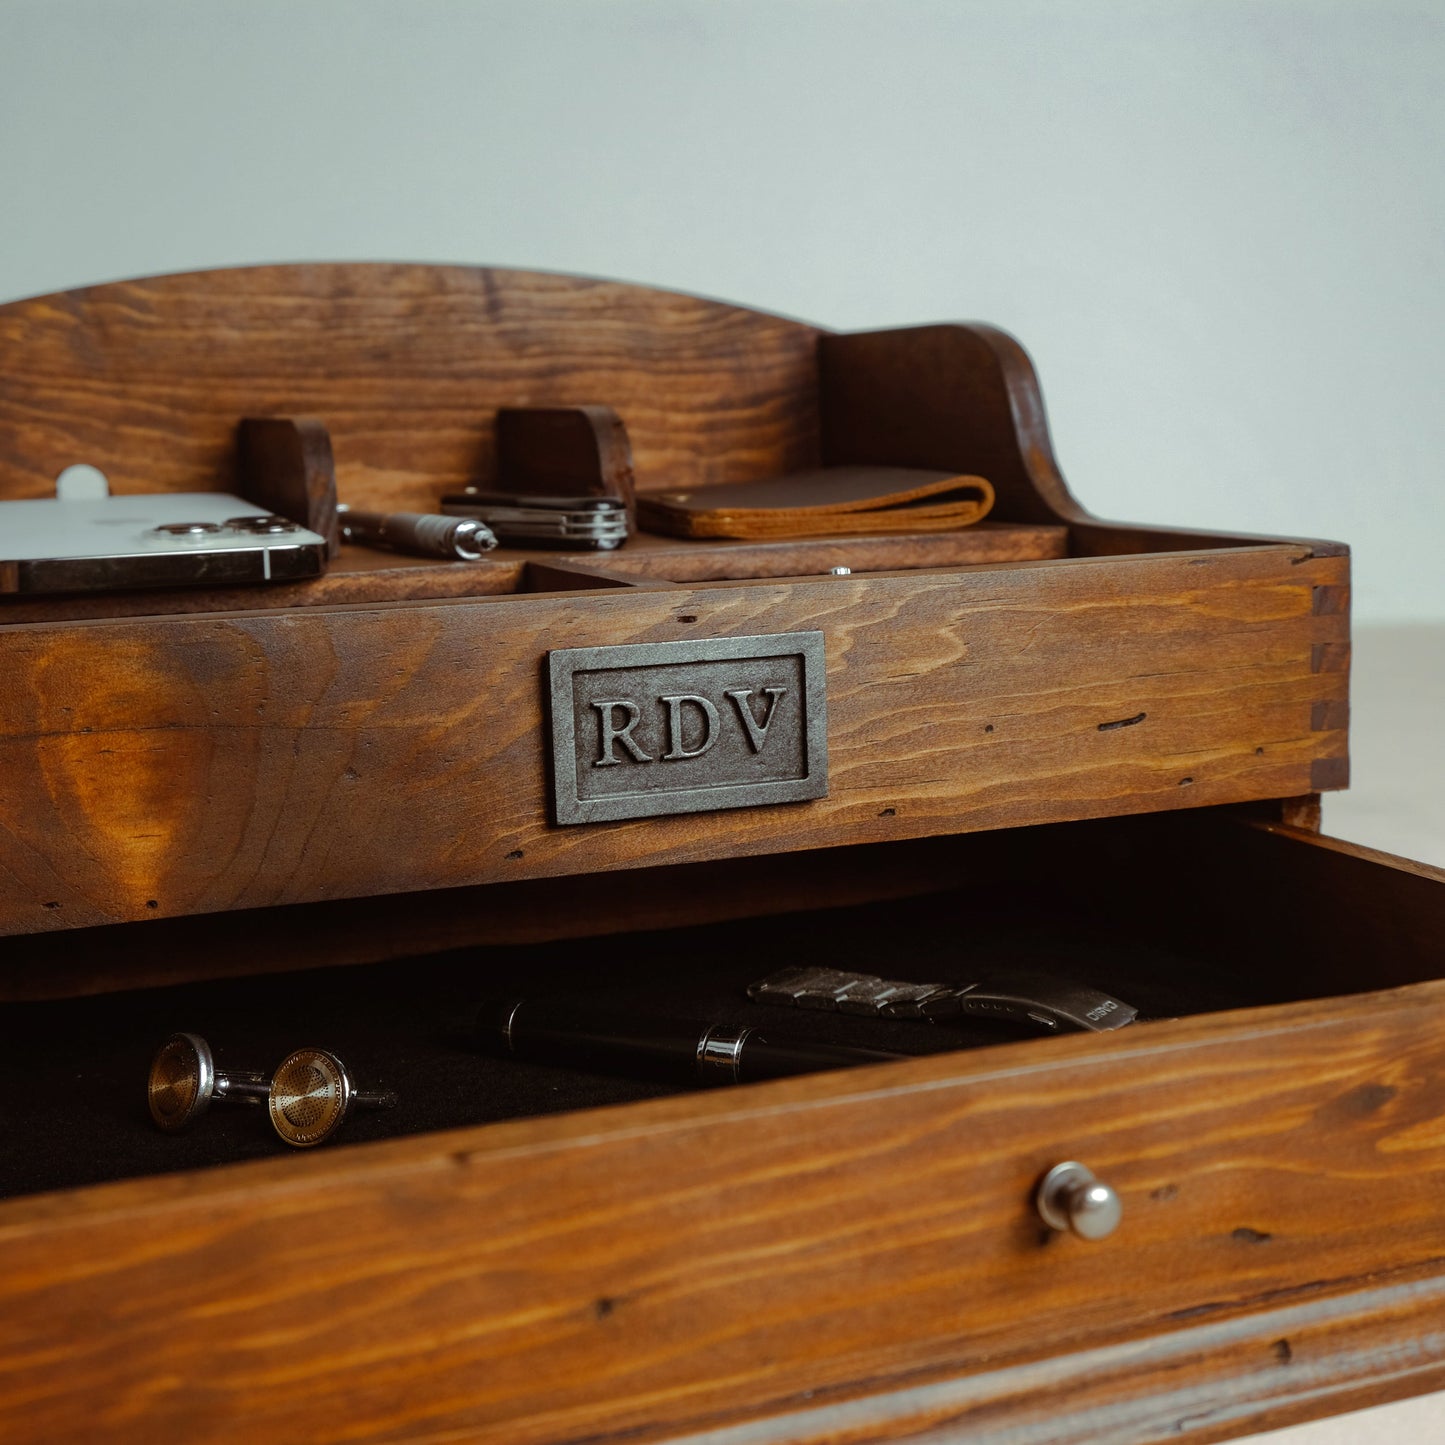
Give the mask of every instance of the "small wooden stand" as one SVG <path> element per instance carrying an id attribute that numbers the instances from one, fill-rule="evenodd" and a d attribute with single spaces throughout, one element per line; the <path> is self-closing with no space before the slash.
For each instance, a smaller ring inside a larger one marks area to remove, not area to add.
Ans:
<path id="1" fill-rule="evenodd" d="M 240 494 L 279 515 L 297 521 L 328 540 L 328 556 L 334 560 L 340 551 L 335 468 L 330 436 L 323 422 L 313 418 L 243 418 L 238 433 Z"/>

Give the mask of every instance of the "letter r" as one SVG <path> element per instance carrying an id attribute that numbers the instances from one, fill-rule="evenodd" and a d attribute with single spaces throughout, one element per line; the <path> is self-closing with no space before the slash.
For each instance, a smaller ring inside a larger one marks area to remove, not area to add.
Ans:
<path id="1" fill-rule="evenodd" d="M 644 763 L 652 760 L 641 748 L 631 734 L 640 717 L 640 708 L 628 699 L 594 701 L 591 706 L 599 712 L 600 753 L 593 766 L 599 767 L 615 765 L 623 761 L 614 755 L 614 743 L 620 741 L 637 763 Z M 615 711 L 619 707 L 627 712 L 627 721 L 620 727 L 616 726 Z"/>

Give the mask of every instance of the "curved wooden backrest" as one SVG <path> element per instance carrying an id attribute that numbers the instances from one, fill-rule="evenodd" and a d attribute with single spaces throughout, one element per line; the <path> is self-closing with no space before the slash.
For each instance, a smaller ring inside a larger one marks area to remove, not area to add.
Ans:
<path id="1" fill-rule="evenodd" d="M 497 407 L 604 404 L 617 409 L 629 429 L 638 489 L 745 480 L 818 464 L 817 328 L 745 309 L 635 285 L 513 270 L 423 265 L 310 264 L 207 271 L 109 284 L 0 305 L 0 497 L 50 496 L 57 472 L 76 461 L 105 469 L 115 491 L 235 490 L 237 424 L 244 415 L 318 417 L 330 430 L 342 498 L 356 505 L 433 509 L 442 490 L 493 477 L 493 427 Z"/>

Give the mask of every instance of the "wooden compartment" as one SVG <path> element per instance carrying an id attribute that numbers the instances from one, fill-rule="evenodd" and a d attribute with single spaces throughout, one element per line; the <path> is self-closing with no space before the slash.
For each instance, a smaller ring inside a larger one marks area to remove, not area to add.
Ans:
<path id="1" fill-rule="evenodd" d="M 343 501 L 380 507 L 433 506 L 443 491 L 492 476 L 496 408 L 605 401 L 626 420 L 638 490 L 748 479 L 824 463 L 887 463 L 982 473 L 1000 500 L 990 521 L 962 533 L 753 545 L 638 539 L 615 554 L 506 554 L 467 567 L 347 554 L 322 583 L 279 588 L 0 602 L 0 774 L 7 782 L 7 827 L 0 836 L 0 932 L 5 934 L 771 853 L 1131 812 L 1311 795 L 1347 779 L 1348 556 L 1337 544 L 1200 535 L 1096 522 L 1070 498 L 1051 456 L 1035 376 L 1018 344 L 987 326 L 942 326 L 845 336 L 715 303 L 575 278 L 429 267 L 300 266 L 156 278 L 0 307 L 0 495 L 39 495 L 67 462 L 99 462 L 122 490 L 236 486 L 238 417 L 313 415 L 327 426 Z M 822 631 L 829 707 L 830 793 L 813 803 L 557 828 L 549 820 L 543 660 L 552 649 Z"/>

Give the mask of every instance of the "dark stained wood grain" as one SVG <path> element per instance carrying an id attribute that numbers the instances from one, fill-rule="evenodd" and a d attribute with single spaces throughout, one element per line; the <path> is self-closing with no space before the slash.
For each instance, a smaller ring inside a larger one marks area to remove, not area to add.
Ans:
<path id="1" fill-rule="evenodd" d="M 117 491 L 237 490 L 236 424 L 242 416 L 309 416 L 330 429 L 342 501 L 379 510 L 431 510 L 445 491 L 499 482 L 496 415 L 503 413 L 505 465 L 523 487 L 567 473 L 585 452 L 608 487 L 650 490 L 772 476 L 828 462 L 937 467 L 984 474 L 998 490 L 997 521 L 1071 524 L 1079 554 L 1221 547 L 1257 539 L 1099 522 L 1072 497 L 1054 458 L 1037 377 L 1019 342 L 988 325 L 938 325 L 845 335 L 724 304 L 620 283 L 510 270 L 416 265 L 315 264 L 212 271 L 121 282 L 0 305 L 0 496 L 46 496 L 63 466 L 85 459 L 107 470 Z"/>
<path id="2" fill-rule="evenodd" d="M 1303 827 L 1256 820 L 1271 804 L 927 838 L 680 865 L 168 919 L 10 937 L 0 949 L 0 1001 L 53 998 L 202 979 L 379 961 L 471 945 L 503 945 L 676 927 L 961 889 L 985 899 L 1013 898 L 1021 880 L 1048 879 L 1049 905 L 1109 924 L 1121 941 L 1143 935 L 1178 939 L 1183 952 L 1210 951 L 1278 980 L 1285 995 L 1303 997 L 1417 983 L 1443 974 L 1440 871 L 1317 834 L 1317 797 Z"/>
<path id="3" fill-rule="evenodd" d="M 874 464 L 944 469 L 986 476 L 996 489 L 995 517 L 1000 520 L 1050 523 L 1082 516 L 1053 459 L 1038 382 L 1024 350 L 1003 332 L 984 325 L 945 324 L 819 337 L 821 456 L 824 465 Z"/>
<path id="4" fill-rule="evenodd" d="M 1068 535 L 1065 527 L 984 522 L 956 532 L 912 535 L 803 538 L 780 541 L 719 540 L 704 542 L 642 534 L 631 539 L 607 564 L 616 569 L 692 583 L 827 575 L 834 566 L 849 566 L 856 574 L 1062 559 L 1068 553 Z"/>
<path id="5" fill-rule="evenodd" d="M 1264 544 L 1281 539 L 1256 534 L 1224 532 L 1104 521 L 1086 516 L 1069 527 L 1071 556 L 1115 556 Z M 1349 556 L 1348 546 L 1327 540 L 1295 538 L 1291 540 L 1308 547 L 1312 556 Z"/>
<path id="6" fill-rule="evenodd" d="M 1298 798 L 1278 800 L 1278 814 L 1275 820 L 1311 832 L 1319 833 L 1322 822 L 1322 800 L 1318 793 L 1309 793 Z"/>
<path id="7" fill-rule="evenodd" d="M 378 510 L 433 510 L 442 492 L 495 481 L 494 420 L 498 407 L 603 405 L 617 410 L 627 426 L 638 487 L 695 486 L 788 472 L 817 464 L 815 328 L 736 307 L 636 286 L 524 271 L 417 265 L 317 264 L 250 268 L 148 278 L 46 296 L 0 306 L 0 496 L 46 496 L 64 465 L 83 460 L 107 470 L 117 491 L 236 490 L 235 427 L 242 416 L 309 416 L 324 422 L 332 437 L 341 501 Z"/>
<path id="8" fill-rule="evenodd" d="M 565 497 L 602 496 L 615 498 L 627 504 L 629 518 L 635 520 L 635 479 L 626 425 L 612 406 L 580 406 L 567 408 L 502 408 L 496 418 L 497 479 L 501 489 L 521 495 Z"/>
<path id="9" fill-rule="evenodd" d="M 1182 1440 L 1201 1445 L 1364 1408 L 1445 1387 L 1445 1354 L 1439 1347 L 1438 1323 L 1445 1308 L 1445 1279 L 1433 1271 L 1397 1271 L 1360 1281 L 1354 1289 L 1040 1359 L 994 1362 L 967 1376 L 915 1384 L 860 1398 L 801 1402 L 785 1413 L 707 1432 L 707 1445 L 833 1445 L 894 1440 L 920 1445 L 1015 1445 L 1022 1439 L 1064 1445 L 1151 1445 Z M 702 1445 L 692 1434 L 678 1445 Z"/>
<path id="10" fill-rule="evenodd" d="M 1217 822 L 1212 845 L 1200 849 L 1188 877 L 1161 875 L 1150 893 L 1161 926 L 1169 916 L 1178 921 L 1190 897 L 1209 896 L 1211 906 L 1192 917 L 1189 926 L 1196 939 L 1223 949 L 1275 957 L 1288 953 L 1298 958 L 1301 973 L 1319 993 L 1343 993 L 1410 983 L 1445 972 L 1445 916 L 1440 913 L 1442 870 L 1282 823 L 1261 822 L 1242 831 Z"/>
<path id="11" fill-rule="evenodd" d="M 254 418 L 243 418 L 239 427 L 238 487 L 240 495 L 283 516 L 301 523 L 328 540 L 328 557 L 334 561 L 340 550 L 334 459 L 329 435 L 324 424 L 313 418 Z"/>
<path id="12" fill-rule="evenodd" d="M 1053 452 L 1040 383 L 1030 358 L 1015 337 L 984 323 L 933 325 L 818 337 L 822 458 L 826 465 L 869 463 L 951 469 L 988 476 L 997 493 L 996 520 L 1069 523 L 1071 554 L 1085 556 L 1195 550 L 1280 540 L 1257 536 L 1106 521 L 1095 517 L 1072 495 Z M 1335 541 L 1308 542 L 1315 556 L 1347 555 L 1348 549 Z"/>
<path id="13" fill-rule="evenodd" d="M 604 560 L 594 564 L 544 562 L 535 561 L 526 563 L 520 591 L 542 593 L 607 589 L 619 587 L 669 590 L 676 584 L 649 579 L 608 568 Z M 598 558 L 605 558 L 608 554 L 602 553 Z"/>
<path id="14" fill-rule="evenodd" d="M 530 565 L 598 566 L 642 580 L 690 582 L 823 575 L 838 564 L 869 572 L 1052 559 L 1067 555 L 1066 528 L 985 522 L 960 532 L 922 536 L 801 539 L 789 542 L 700 542 L 636 535 L 621 550 L 565 552 L 500 548 L 475 563 L 449 563 L 347 545 L 325 575 L 310 582 L 261 587 L 104 593 L 40 599 L 0 598 L 0 626 L 23 622 L 265 609 L 276 610 L 332 605 L 501 595 L 524 590 L 525 569 Z"/>
<path id="15" fill-rule="evenodd" d="M 957 887 L 960 880 L 997 890 L 1022 868 L 1042 867 L 1037 856 L 1002 845 L 994 834 L 922 839 L 772 856 L 719 859 L 706 863 L 534 880 L 198 916 L 153 919 L 142 927 L 125 924 L 16 936 L 0 941 L 0 1002 L 64 997 L 204 979 L 381 961 L 473 945 L 493 946 L 668 928 L 918 895 Z"/>
<path id="16" fill-rule="evenodd" d="M 1344 756 L 1345 733 L 1312 729 L 1315 703 L 1344 695 L 1345 675 L 1312 670 L 1314 645 L 1346 636 L 1347 618 L 1313 612 L 1313 589 L 1341 577 L 1346 562 L 1285 546 L 1189 555 L 1002 565 L 987 569 L 652 590 L 628 588 L 459 602 L 11 627 L 0 633 L 0 670 L 14 682 L 0 699 L 0 769 L 12 824 L 0 842 L 0 927 L 8 933 L 819 847 L 1303 794 L 1319 759 Z M 559 829 L 548 824 L 541 663 L 549 648 L 815 630 L 827 632 L 830 796 L 809 803 Z"/>
<path id="17" fill-rule="evenodd" d="M 1337 1320 L 1398 1323 L 1413 1298 L 1392 1272 L 1438 1273 L 1445 1254 L 1445 1141 L 1437 1082 L 1445 1068 L 1445 983 L 1401 991 L 1143 1026 L 1118 1035 L 1056 1039 L 697 1096 L 463 1131 L 0 1204 L 0 1422 L 7 1440 L 226 1438 L 292 1439 L 341 1422 L 356 1441 L 463 1437 L 516 1445 L 615 1438 L 657 1439 L 792 1411 L 951 1380 L 954 1401 L 994 1397 L 996 1426 L 1039 1408 L 1007 1392 L 1008 1370 L 1033 1380 L 1047 1357 L 1065 1380 L 1107 1361 L 1115 1391 L 1098 1400 L 1100 1439 L 1114 1416 L 1138 1423 L 1137 1401 L 1198 1374 L 1218 1400 L 1218 1362 L 1193 1360 L 1171 1333 L 1184 1330 L 1235 1366 L 1254 1311 L 1271 1312 L 1301 1338 L 1301 1366 Z M 1083 1158 L 1121 1193 L 1125 1218 L 1117 1235 L 1095 1244 L 1041 1232 L 1029 1199 L 1044 1169 L 1065 1157 Z M 1251 1405 L 1279 1396 L 1295 1414 L 1329 1408 L 1260 1356 Z M 859 1413 L 868 1439 L 904 1435 L 921 1413 L 906 1400 Z M 1439 1379 L 1439 1332 L 1423 1341 L 1407 1386 Z M 1157 1414 L 1130 1439 L 1171 1438 Z"/>

